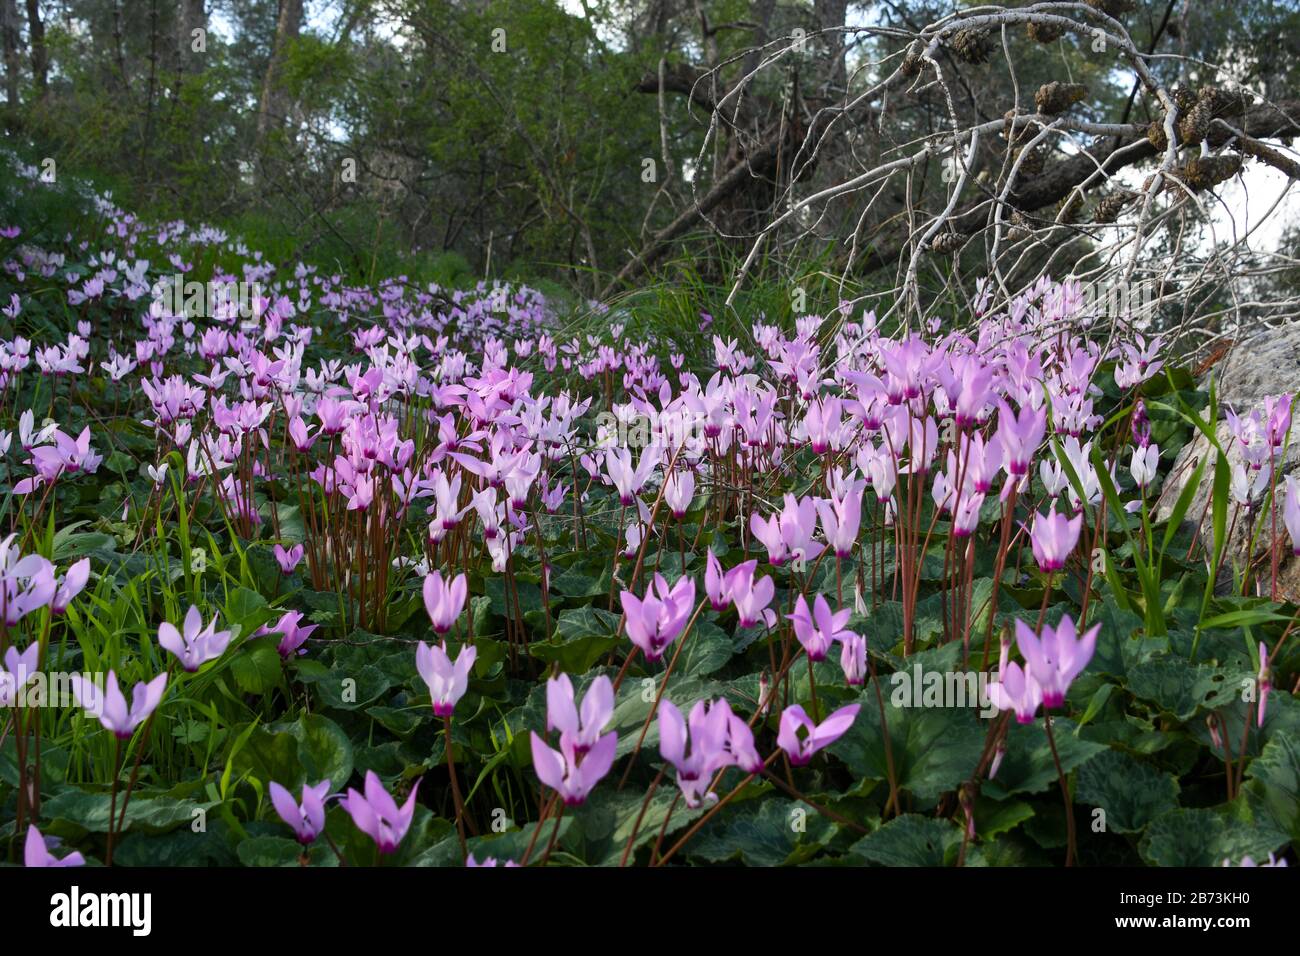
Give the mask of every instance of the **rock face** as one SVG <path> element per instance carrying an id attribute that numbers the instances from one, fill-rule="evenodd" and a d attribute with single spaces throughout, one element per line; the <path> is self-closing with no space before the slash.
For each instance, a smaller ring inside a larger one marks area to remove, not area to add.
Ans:
<path id="1" fill-rule="evenodd" d="M 1300 323 L 1276 329 L 1266 329 L 1235 344 L 1227 357 L 1215 367 L 1217 397 L 1220 405 L 1217 433 L 1221 445 L 1227 448 L 1232 439 L 1222 413 L 1229 408 L 1241 417 L 1262 406 L 1266 397 L 1300 392 Z M 1252 494 L 1250 512 L 1229 504 L 1229 537 L 1218 587 L 1221 594 L 1232 587 L 1232 567 L 1244 568 L 1252 530 L 1263 514 L 1267 485 Z M 1204 456 L 1216 454 L 1206 437 L 1199 434 L 1179 454 L 1161 493 L 1155 512 L 1158 518 L 1166 518 Z M 1214 461 L 1210 462 L 1184 519 L 1190 524 L 1200 524 L 1200 538 L 1208 543 L 1213 537 L 1209 504 L 1212 492 Z M 1300 405 L 1295 410 L 1297 420 L 1283 459 L 1277 462 L 1277 527 L 1279 535 L 1288 543 L 1281 513 L 1283 477 L 1300 469 Z M 1250 591 L 1267 596 L 1271 584 L 1267 548 L 1271 533 L 1271 519 L 1265 516 L 1263 529 L 1257 538 L 1254 559 L 1258 562 Z M 1300 602 L 1300 559 L 1292 559 L 1290 547 L 1283 546 L 1278 582 L 1278 598 Z M 1228 453 L 1234 462 L 1241 460 L 1232 450 Z"/>

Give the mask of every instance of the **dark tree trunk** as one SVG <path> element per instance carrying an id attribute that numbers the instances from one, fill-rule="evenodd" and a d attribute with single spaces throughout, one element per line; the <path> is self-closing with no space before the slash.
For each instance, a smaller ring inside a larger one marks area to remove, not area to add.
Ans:
<path id="1" fill-rule="evenodd" d="M 775 0 L 756 0 L 751 6 L 750 20 L 754 25 L 750 40 L 750 49 L 743 62 L 743 74 L 747 75 L 754 71 L 762 61 L 764 53 L 763 47 L 770 39 L 770 25 L 776 4 Z"/>
<path id="2" fill-rule="evenodd" d="M 847 9 L 847 0 L 815 0 L 815 11 L 818 22 L 818 27 L 822 32 L 821 41 L 828 54 L 825 66 L 819 73 L 826 85 L 828 96 L 833 97 L 845 90 L 847 84 L 844 28 Z"/>
<path id="3" fill-rule="evenodd" d="M 207 29 L 207 14 L 204 0 L 179 0 L 176 14 L 177 68 L 182 75 L 190 75 L 202 72 L 206 54 L 195 50 L 195 38 L 194 31 Z"/>
<path id="4" fill-rule="evenodd" d="M 0 41 L 3 45 L 3 53 L 5 73 L 5 91 L 7 104 L 11 111 L 19 107 L 20 57 L 20 43 L 21 39 L 19 15 L 16 0 L 0 0 Z"/>
<path id="5" fill-rule="evenodd" d="M 47 89 L 48 81 L 48 54 L 45 42 L 45 29 L 40 15 L 39 0 L 26 0 L 26 7 L 30 47 L 30 60 L 35 84 L 39 96 L 43 96 Z"/>
<path id="6" fill-rule="evenodd" d="M 271 55 L 263 82 L 257 126 L 257 139 L 261 142 L 270 130 L 281 125 L 285 120 L 288 110 L 287 96 L 282 87 L 282 75 L 286 46 L 299 35 L 303 13 L 303 0 L 280 0 L 276 31 Z"/>

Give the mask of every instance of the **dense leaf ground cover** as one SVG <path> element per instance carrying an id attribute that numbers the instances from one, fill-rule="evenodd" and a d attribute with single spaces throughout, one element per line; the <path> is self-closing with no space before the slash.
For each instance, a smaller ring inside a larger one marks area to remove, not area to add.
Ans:
<path id="1" fill-rule="evenodd" d="M 1300 831 L 1296 610 L 1276 593 L 1277 569 L 1300 532 L 1300 500 L 1273 471 L 1290 439 L 1290 396 L 1234 412 L 1226 445 L 1215 433 L 1216 402 L 1149 342 L 1090 325 L 1077 287 L 1045 283 L 995 307 L 989 294 L 924 333 L 849 307 L 826 316 L 750 317 L 734 329 L 704 316 L 698 334 L 680 342 L 626 334 L 613 313 L 576 320 L 526 287 L 420 288 L 397 276 L 363 287 L 305 263 L 283 266 L 210 227 L 139 221 L 104 197 L 45 185 L 34 168 L 17 168 L 0 208 L 0 446 L 2 450 L 0 829 L 6 859 L 31 865 L 686 865 L 1220 864 L 1290 859 Z M 1199 430 L 1215 438 L 1188 487 L 1213 482 L 1209 535 L 1183 531 L 1192 491 L 1155 506 L 1175 453 Z M 1233 564 L 1223 545 L 1237 522 L 1255 526 L 1261 560 Z M 177 274 L 204 287 L 168 300 L 165 285 Z"/>

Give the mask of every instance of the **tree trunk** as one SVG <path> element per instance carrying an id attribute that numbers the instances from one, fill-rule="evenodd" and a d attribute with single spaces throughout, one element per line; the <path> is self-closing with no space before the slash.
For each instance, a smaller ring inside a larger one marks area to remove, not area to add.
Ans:
<path id="1" fill-rule="evenodd" d="M 335 42 L 337 46 L 344 47 L 349 43 L 352 34 L 368 11 L 368 5 L 367 0 L 354 0 L 348 5 L 346 15 Z"/>
<path id="2" fill-rule="evenodd" d="M 276 31 L 271 55 L 263 82 L 257 125 L 257 138 L 260 143 L 271 129 L 282 124 L 288 111 L 287 99 L 281 84 L 281 76 L 286 46 L 299 35 L 303 13 L 303 0 L 280 0 Z"/>
<path id="3" fill-rule="evenodd" d="M 759 65 L 765 53 L 763 48 L 771 38 L 769 34 L 772 16 L 776 5 L 775 0 L 756 0 L 751 6 L 750 20 L 754 24 L 749 42 L 750 48 L 743 61 L 742 76 L 751 74 Z"/>
<path id="4" fill-rule="evenodd" d="M 194 31 L 207 29 L 207 16 L 204 0 L 179 0 L 177 12 L 177 44 L 179 71 L 185 75 L 200 73 L 204 69 L 205 53 L 194 50 L 195 40 Z"/>
<path id="5" fill-rule="evenodd" d="M 20 36 L 20 23 L 16 0 L 0 0 L 0 41 L 2 41 L 5 72 L 5 90 L 7 104 L 11 111 L 19 107 Z"/>
<path id="6" fill-rule="evenodd" d="M 843 31 L 847 8 L 847 0 L 815 0 L 815 12 L 818 23 L 818 29 L 822 31 L 821 42 L 827 50 L 827 63 L 818 71 L 820 80 L 824 81 L 827 92 L 832 98 L 845 89 L 847 81 L 845 57 L 845 35 Z"/>
<path id="7" fill-rule="evenodd" d="M 45 40 L 45 31 L 39 8 L 39 0 L 26 0 L 26 6 L 30 47 L 30 58 L 33 75 L 39 98 L 46 93 L 48 82 L 48 56 Z"/>

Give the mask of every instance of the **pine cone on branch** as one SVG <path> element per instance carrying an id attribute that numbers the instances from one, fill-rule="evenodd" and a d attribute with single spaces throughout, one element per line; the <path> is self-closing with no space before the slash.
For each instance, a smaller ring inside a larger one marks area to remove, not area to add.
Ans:
<path id="1" fill-rule="evenodd" d="M 1149 143 L 1159 152 L 1164 152 L 1168 146 L 1166 133 L 1162 121 L 1154 121 L 1147 126 L 1146 137 Z"/>
<path id="2" fill-rule="evenodd" d="M 1087 94 L 1087 88 L 1082 84 L 1053 81 L 1041 86 L 1035 94 L 1035 105 L 1039 112 L 1046 115 L 1057 115 L 1065 112 L 1075 104 L 1082 101 Z"/>
<path id="3" fill-rule="evenodd" d="M 1174 175 L 1194 191 L 1203 191 L 1229 179 L 1240 171 L 1242 166 L 1241 156 L 1234 154 L 1217 156 L 1194 157 L 1174 170 Z"/>
<path id="4" fill-rule="evenodd" d="M 1059 39 L 1065 32 L 1063 27 L 1053 23 L 1042 23 L 1030 20 L 1027 24 L 1027 33 L 1030 39 L 1042 44 L 1050 44 Z"/>
<path id="5" fill-rule="evenodd" d="M 1178 129 L 1180 140 L 1186 143 L 1196 143 L 1209 137 L 1212 121 L 1217 118 L 1223 118 L 1242 114 L 1249 106 L 1249 99 L 1242 95 L 1207 86 L 1199 90 L 1193 103 L 1178 120 Z"/>
<path id="6" fill-rule="evenodd" d="M 932 238 L 929 244 L 929 250 L 937 254 L 952 254 L 958 252 L 965 245 L 969 238 L 967 234 L 956 232 L 941 232 Z"/>
<path id="7" fill-rule="evenodd" d="M 1062 223 L 1076 223 L 1084 207 L 1083 195 L 1076 190 L 1072 192 L 1057 205 L 1057 214 L 1055 218 Z"/>
<path id="8" fill-rule="evenodd" d="M 1094 211 L 1093 222 L 1100 224 L 1109 224 L 1117 221 L 1122 210 L 1138 196 L 1130 190 L 1121 189 L 1107 195 L 1098 202 Z"/>
<path id="9" fill-rule="evenodd" d="M 955 33 L 947 45 L 958 58 L 968 63 L 977 65 L 986 62 L 992 53 L 992 48 L 985 31 L 968 28 L 963 28 Z"/>
<path id="10" fill-rule="evenodd" d="M 1019 109 L 1010 109 L 1005 112 L 1003 117 L 1005 124 L 1002 134 L 1009 146 L 1013 149 L 1022 145 L 1034 137 L 1034 130 L 1031 124 L 1015 125 L 1015 119 L 1019 116 L 1027 115 L 1025 110 Z"/>
<path id="11" fill-rule="evenodd" d="M 924 61 L 921 55 L 923 48 L 919 41 L 911 43 L 908 49 L 900 68 L 900 72 L 905 76 L 912 77 L 919 75 L 923 67 Z"/>
<path id="12" fill-rule="evenodd" d="M 1032 177 L 1042 172 L 1046 161 L 1046 150 L 1041 144 L 1030 149 L 1022 149 L 1018 175 Z"/>
<path id="13" fill-rule="evenodd" d="M 1032 233 L 1029 221 L 1025 215 L 1018 210 L 1013 210 L 1009 218 L 1011 225 L 1007 232 L 1008 242 L 1018 242 L 1030 238 Z"/>

